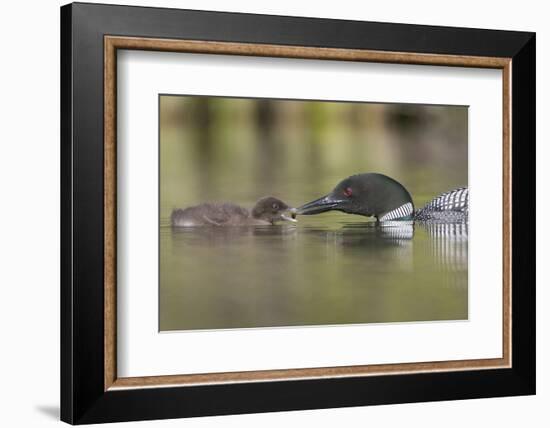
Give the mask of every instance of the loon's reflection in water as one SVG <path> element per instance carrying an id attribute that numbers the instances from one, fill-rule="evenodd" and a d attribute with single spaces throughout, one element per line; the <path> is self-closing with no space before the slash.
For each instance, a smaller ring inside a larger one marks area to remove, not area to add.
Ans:
<path id="1" fill-rule="evenodd" d="M 295 226 L 291 225 L 248 227 L 211 227 L 181 228 L 161 227 L 160 242 L 160 330 L 284 326 L 467 319 L 468 309 L 468 224 L 418 223 L 396 222 L 383 225 L 362 221 L 349 222 L 349 216 L 313 216 Z"/>
<path id="2" fill-rule="evenodd" d="M 413 258 L 422 259 L 428 257 L 436 268 L 441 271 L 464 272 L 461 277 L 442 275 L 442 285 L 462 286 L 467 287 L 468 243 L 468 223 L 437 223 L 413 222 L 402 221 L 382 223 L 378 224 L 374 222 L 362 223 L 344 223 L 340 229 L 331 231 L 319 229 L 309 229 L 304 232 L 318 234 L 325 239 L 326 245 L 337 245 L 342 247 L 344 251 L 350 251 L 369 252 L 369 257 L 373 257 L 385 266 L 393 259 L 395 268 L 414 270 Z M 422 233 L 428 236 L 414 241 L 415 231 L 417 235 Z"/>

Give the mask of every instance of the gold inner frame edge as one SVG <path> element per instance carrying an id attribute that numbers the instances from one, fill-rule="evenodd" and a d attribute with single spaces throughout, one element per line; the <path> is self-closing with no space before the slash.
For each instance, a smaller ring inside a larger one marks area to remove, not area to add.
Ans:
<path id="1" fill-rule="evenodd" d="M 511 58 L 416 53 L 260 44 L 112 36 L 106 35 L 104 39 L 104 390 L 232 383 L 293 380 L 403 374 L 429 372 L 456 371 L 505 368 L 511 367 L 511 316 L 511 214 L 512 210 L 511 201 L 512 170 L 511 159 L 511 81 L 512 75 Z M 503 87 L 503 264 L 503 346 L 501 358 L 390 364 L 343 366 L 195 374 L 117 378 L 116 355 L 117 327 L 116 320 L 116 145 L 116 123 L 117 49 L 248 56 L 408 64 L 502 69 Z"/>

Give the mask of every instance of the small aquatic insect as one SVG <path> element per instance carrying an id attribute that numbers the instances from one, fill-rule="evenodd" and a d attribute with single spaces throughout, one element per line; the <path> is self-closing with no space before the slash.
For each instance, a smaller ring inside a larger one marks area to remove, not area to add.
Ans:
<path id="1" fill-rule="evenodd" d="M 294 218 L 293 209 L 281 200 L 271 196 L 260 198 L 251 210 L 232 203 L 205 203 L 183 209 L 174 209 L 171 215 L 171 222 L 172 226 L 180 227 L 195 226 L 241 226 L 272 225 L 278 222 L 285 221 L 294 222 L 298 221 Z M 293 214 L 291 218 L 288 213 Z"/>
<path id="2" fill-rule="evenodd" d="M 468 221 L 469 192 L 467 187 L 458 188 L 439 195 L 421 209 L 415 211 L 412 197 L 404 186 L 395 180 L 385 175 L 376 173 L 364 173 L 351 176 L 343 180 L 327 195 L 292 210 L 292 215 L 312 215 L 334 210 L 352 214 L 375 217 L 379 222 L 398 221 L 414 221 L 452 223 Z"/>

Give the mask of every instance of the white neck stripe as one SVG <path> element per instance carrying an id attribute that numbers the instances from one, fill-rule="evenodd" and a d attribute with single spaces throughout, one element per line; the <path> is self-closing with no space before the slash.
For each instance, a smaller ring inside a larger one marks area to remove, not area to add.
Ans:
<path id="1" fill-rule="evenodd" d="M 390 211 L 378 219 L 381 221 L 386 221 L 398 219 L 411 215 L 413 211 L 412 203 L 408 202 Z"/>

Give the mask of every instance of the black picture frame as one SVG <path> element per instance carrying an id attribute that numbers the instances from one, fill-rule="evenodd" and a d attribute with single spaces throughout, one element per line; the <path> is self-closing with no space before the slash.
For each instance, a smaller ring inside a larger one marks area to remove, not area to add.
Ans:
<path id="1" fill-rule="evenodd" d="M 308 409 L 535 394 L 535 382 L 535 42 L 535 33 L 245 14 L 76 3 L 61 7 L 61 420 L 76 424 Z M 358 49 L 437 54 L 503 57 L 512 58 L 512 207 L 522 207 L 512 211 L 512 367 L 504 369 L 459 371 L 338 378 L 118 390 L 104 390 L 104 237 L 103 129 L 104 111 L 104 35 Z"/>

